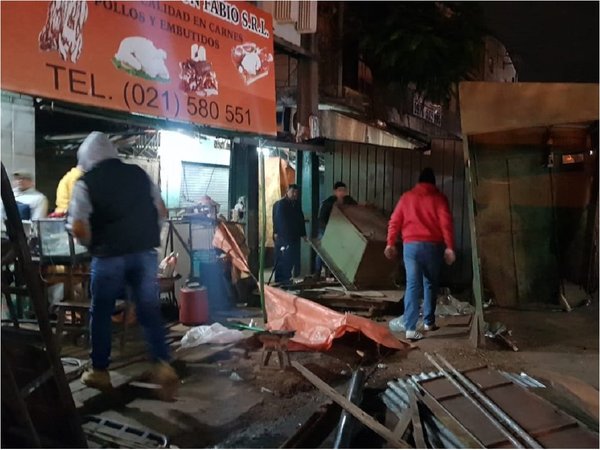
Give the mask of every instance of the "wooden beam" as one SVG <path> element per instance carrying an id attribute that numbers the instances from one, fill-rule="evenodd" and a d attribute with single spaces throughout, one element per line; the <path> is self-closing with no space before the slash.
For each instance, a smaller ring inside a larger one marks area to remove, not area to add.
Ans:
<path id="1" fill-rule="evenodd" d="M 71 445 L 77 448 L 87 448 L 87 441 L 81 425 L 81 419 L 76 413 L 74 402 L 60 357 L 57 341 L 52 331 L 47 304 L 37 267 L 33 264 L 29 247 L 10 181 L 3 163 L 1 163 L 1 177 L 0 192 L 6 215 L 6 227 L 9 238 L 14 247 L 18 262 L 23 270 L 23 274 L 39 327 L 39 331 L 45 346 L 45 354 L 52 369 L 57 395 L 60 400 L 60 408 L 57 412 L 65 415 L 64 428 L 66 434 L 63 445 Z"/>
<path id="2" fill-rule="evenodd" d="M 402 440 L 397 438 L 394 433 L 347 399 L 301 364 L 294 360 L 291 365 L 298 370 L 302 375 L 322 392 L 370 429 L 382 437 L 395 448 L 411 448 L 409 444 Z"/>
<path id="3" fill-rule="evenodd" d="M 403 437 L 410 425 L 412 421 L 412 413 L 410 405 L 404 412 L 400 418 L 393 431 L 394 436 L 398 439 L 403 439 Z"/>
<path id="4" fill-rule="evenodd" d="M 289 42 L 282 38 L 274 35 L 275 50 L 294 57 L 299 58 L 317 59 L 317 55 L 314 53 L 309 51 L 301 46 L 298 46 Z"/>
<path id="5" fill-rule="evenodd" d="M 427 448 L 425 441 L 424 434 L 415 392 L 415 388 L 409 387 L 407 391 L 408 395 L 411 412 L 411 416 L 413 429 L 413 436 L 416 444 L 416 448 L 423 449 Z"/>
<path id="6" fill-rule="evenodd" d="M 473 277 L 472 284 L 473 294 L 475 301 L 475 314 L 472 322 L 471 335 L 471 344 L 476 348 L 483 346 L 484 342 L 483 326 L 484 322 L 483 315 L 483 286 L 481 276 L 481 266 L 477 242 L 476 224 L 475 217 L 476 213 L 475 208 L 475 191 L 476 169 L 471 158 L 469 150 L 469 140 L 465 139 L 463 143 L 465 170 L 465 179 L 467 195 L 468 215 L 470 232 L 472 263 Z"/>

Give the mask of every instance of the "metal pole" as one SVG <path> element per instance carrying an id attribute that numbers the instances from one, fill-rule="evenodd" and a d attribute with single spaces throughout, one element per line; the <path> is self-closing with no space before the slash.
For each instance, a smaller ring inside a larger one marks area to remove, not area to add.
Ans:
<path id="1" fill-rule="evenodd" d="M 267 216 L 266 207 L 267 209 L 266 194 L 266 182 L 265 165 L 263 149 L 261 148 L 259 152 L 260 191 L 260 203 L 261 218 L 262 222 L 261 227 L 260 255 L 259 260 L 259 280 L 261 307 L 265 325 L 268 321 L 265 304 L 264 278 L 266 237 L 267 228 L 266 226 Z"/>
<path id="2" fill-rule="evenodd" d="M 340 419 L 333 449 L 346 448 L 350 448 L 353 428 L 354 423 L 356 422 L 352 415 L 345 410 L 343 410 Z M 360 368 L 353 372 L 347 394 L 347 399 L 358 406 L 362 399 L 362 388 L 365 377 L 365 372 Z"/>
<path id="3" fill-rule="evenodd" d="M 425 355 L 429 361 L 433 364 L 452 385 L 457 388 L 459 392 L 473 404 L 492 424 L 495 427 L 508 439 L 515 448 L 522 448 L 522 444 L 501 424 L 497 420 L 494 416 L 493 416 L 480 404 L 470 395 L 468 391 L 447 372 L 440 365 L 429 353 L 425 353 Z"/>
<path id="4" fill-rule="evenodd" d="M 490 410 L 494 414 L 507 425 L 513 431 L 525 441 L 532 448 L 543 448 L 539 443 L 520 426 L 497 405 L 491 400 L 473 383 L 466 377 L 458 371 L 442 356 L 438 354 L 437 357 L 446 365 L 462 384 L 472 391 L 474 395 L 486 405 Z"/>

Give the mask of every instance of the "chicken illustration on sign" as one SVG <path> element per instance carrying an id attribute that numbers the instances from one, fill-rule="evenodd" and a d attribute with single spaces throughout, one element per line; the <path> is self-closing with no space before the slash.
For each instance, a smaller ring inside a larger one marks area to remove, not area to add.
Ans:
<path id="1" fill-rule="evenodd" d="M 60 1 L 54 0 L 49 3 L 46 23 L 40 33 L 38 38 L 39 48 L 44 51 L 58 51 L 63 61 L 70 61 L 74 63 L 79 59 L 83 48 L 83 43 L 82 30 L 88 16 L 88 6 L 86 1 Z"/>
<path id="2" fill-rule="evenodd" d="M 207 61 L 205 47 L 194 44 L 191 47 L 191 57 L 185 61 L 180 62 L 180 81 L 181 79 L 180 87 L 187 93 L 193 93 L 201 97 L 218 95 L 218 84 L 216 74 L 211 63 Z"/>
<path id="3" fill-rule="evenodd" d="M 232 59 L 235 66 L 247 85 L 251 84 L 268 75 L 270 65 L 273 61 L 273 55 L 264 48 L 260 48 L 254 43 L 245 43 L 232 48 Z"/>
<path id="4" fill-rule="evenodd" d="M 115 55 L 113 62 L 118 69 L 123 70 L 134 76 L 155 81 L 169 82 L 170 77 L 165 62 L 167 58 L 167 53 L 162 49 L 157 48 L 151 40 L 140 36 L 125 37 L 121 42 L 118 51 Z"/>

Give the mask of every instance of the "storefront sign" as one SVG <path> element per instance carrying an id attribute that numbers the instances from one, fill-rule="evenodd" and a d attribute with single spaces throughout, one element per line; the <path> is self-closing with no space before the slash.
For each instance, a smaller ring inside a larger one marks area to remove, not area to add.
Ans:
<path id="1" fill-rule="evenodd" d="M 271 135 L 276 135 L 274 56 L 271 15 L 245 2 L 228 2 L 219 0 L 149 1 L 54 1 L 46 2 L 1 2 L 2 69 L 1 86 L 5 90 L 76 103 L 190 122 L 221 128 Z"/>

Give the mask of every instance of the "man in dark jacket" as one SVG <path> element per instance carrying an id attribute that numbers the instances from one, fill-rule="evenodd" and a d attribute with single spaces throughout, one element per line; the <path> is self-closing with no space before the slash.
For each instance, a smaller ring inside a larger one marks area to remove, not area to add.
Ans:
<path id="1" fill-rule="evenodd" d="M 177 375 L 169 364 L 170 353 L 161 316 L 159 295 L 157 282 L 158 258 L 155 248 L 160 246 L 160 221 L 166 217 L 166 210 L 157 187 L 140 167 L 123 163 L 119 158 L 117 150 L 105 134 L 93 131 L 84 141 L 78 150 L 78 161 L 85 173 L 75 185 L 69 207 L 69 222 L 73 235 L 88 248 L 92 255 L 91 278 L 92 301 L 90 315 L 92 368 L 83 374 L 82 383 L 100 389 L 109 389 L 111 385 L 108 369 L 111 350 L 111 318 L 116 300 L 126 286 L 130 287 L 136 304 L 136 316 L 143 329 L 150 353 L 155 363 L 148 380 L 163 387 L 158 393 L 162 396 L 172 397 L 179 383 Z"/>
<path id="2" fill-rule="evenodd" d="M 292 272 L 297 277 L 300 273 L 300 264 L 301 238 L 306 239 L 305 219 L 301 207 L 299 199 L 299 187 L 295 184 L 290 184 L 285 196 L 273 205 L 273 236 L 275 244 L 275 282 L 282 282 L 289 281 L 292 276 Z"/>
<path id="3" fill-rule="evenodd" d="M 341 181 L 334 183 L 333 194 L 322 202 L 319 213 L 319 239 L 321 239 L 325 231 L 327 225 L 334 205 L 357 205 L 357 203 L 348 193 L 346 184 Z M 315 262 L 315 272 L 318 278 L 321 275 L 323 262 L 318 255 Z"/>

